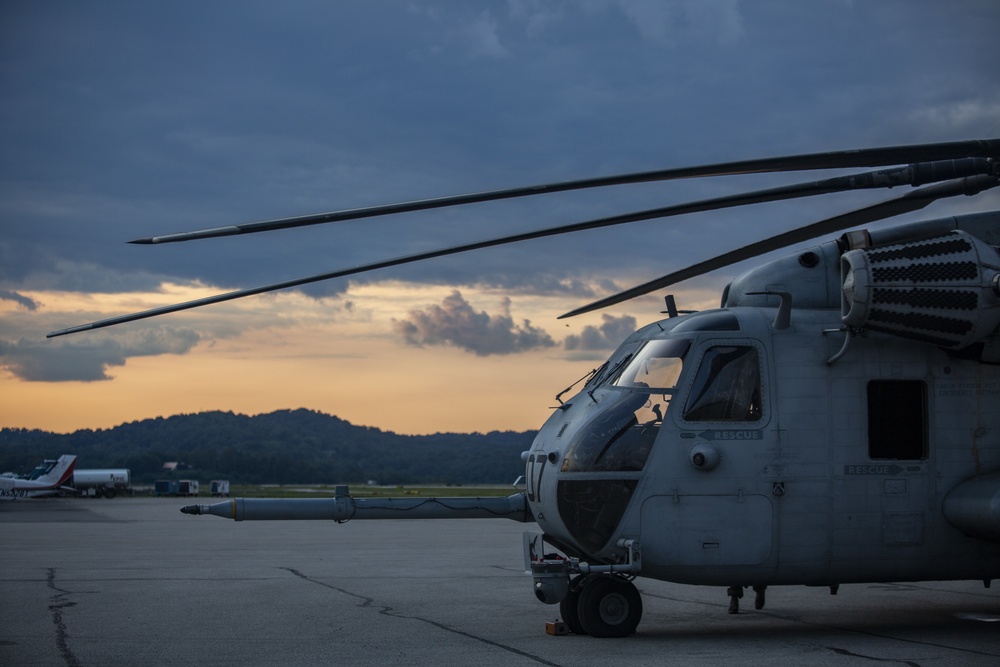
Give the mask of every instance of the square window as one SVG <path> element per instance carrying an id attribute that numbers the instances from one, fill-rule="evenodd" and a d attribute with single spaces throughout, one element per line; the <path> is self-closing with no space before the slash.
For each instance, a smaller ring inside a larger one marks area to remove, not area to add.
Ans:
<path id="1" fill-rule="evenodd" d="M 869 456 L 873 459 L 906 460 L 922 460 L 928 457 L 927 430 L 927 388 L 925 382 L 918 380 L 873 380 L 868 383 L 867 392 Z"/>

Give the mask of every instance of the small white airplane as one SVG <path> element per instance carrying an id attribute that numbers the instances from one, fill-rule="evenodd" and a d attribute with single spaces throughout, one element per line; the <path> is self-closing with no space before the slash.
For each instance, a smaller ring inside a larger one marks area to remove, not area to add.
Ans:
<path id="1" fill-rule="evenodd" d="M 77 455 L 62 455 L 47 472 L 33 479 L 0 477 L 0 499 L 11 499 L 47 496 L 56 494 L 63 490 L 72 491 L 71 485 Z"/>

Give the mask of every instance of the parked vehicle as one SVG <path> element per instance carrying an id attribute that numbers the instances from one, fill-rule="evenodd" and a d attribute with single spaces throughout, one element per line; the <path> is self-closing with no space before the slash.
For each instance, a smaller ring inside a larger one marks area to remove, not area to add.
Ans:
<path id="1" fill-rule="evenodd" d="M 230 493 L 230 484 L 228 480 L 212 480 L 210 483 L 210 495 L 213 497 L 229 497 Z"/>
<path id="2" fill-rule="evenodd" d="M 73 474 L 72 485 L 79 494 L 98 497 L 112 498 L 121 493 L 131 494 L 131 477 L 129 469 L 76 469 Z"/>
<path id="3" fill-rule="evenodd" d="M 199 482 L 195 480 L 157 480 L 154 484 L 154 495 L 159 496 L 195 496 L 199 495 Z"/>

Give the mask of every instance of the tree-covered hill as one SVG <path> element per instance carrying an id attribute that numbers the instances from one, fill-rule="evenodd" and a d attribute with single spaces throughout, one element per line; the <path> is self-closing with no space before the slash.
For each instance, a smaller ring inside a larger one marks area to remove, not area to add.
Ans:
<path id="1" fill-rule="evenodd" d="M 363 483 L 373 479 L 381 484 L 414 484 L 429 483 L 462 484 L 512 483 L 524 470 L 520 454 L 530 447 L 535 432 L 505 432 L 405 436 L 369 427 L 356 426 L 336 417 L 304 409 L 280 411 L 253 417 L 226 412 L 209 412 L 130 422 L 110 429 L 82 430 L 66 435 L 23 429 L 0 429 L 0 471 L 28 472 L 44 459 L 66 454 L 77 454 L 79 468 L 130 468 L 134 482 L 142 483 L 165 477 L 164 462 L 180 462 L 182 467 L 173 476 L 205 480 L 219 478 L 238 483 Z"/>

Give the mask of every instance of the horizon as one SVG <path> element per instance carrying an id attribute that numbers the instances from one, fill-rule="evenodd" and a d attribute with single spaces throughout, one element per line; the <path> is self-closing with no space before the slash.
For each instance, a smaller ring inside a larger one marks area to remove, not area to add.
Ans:
<path id="1" fill-rule="evenodd" d="M 303 411 L 339 420 L 353 427 L 365 429 L 372 429 L 385 433 L 402 436 L 424 437 L 438 435 L 479 435 L 484 436 L 494 433 L 510 433 L 521 434 L 535 432 L 539 429 L 496 429 L 472 431 L 438 431 L 427 433 L 402 433 L 367 424 L 359 424 L 343 418 L 337 415 L 314 409 L 301 407 L 297 408 L 278 408 L 265 412 L 249 414 L 233 410 L 206 410 L 149 417 L 121 422 L 110 427 L 88 428 L 81 428 L 71 431 L 64 432 L 35 428 L 29 428 L 13 426 L 0 426 L 0 431 L 17 431 L 40 432 L 53 435 L 72 435 L 79 432 L 87 431 L 92 432 L 113 430 L 123 426 L 150 421 L 166 421 L 174 418 L 195 417 L 207 414 L 227 414 L 250 419 L 269 416 L 279 413 L 287 413 L 292 414 Z"/>

